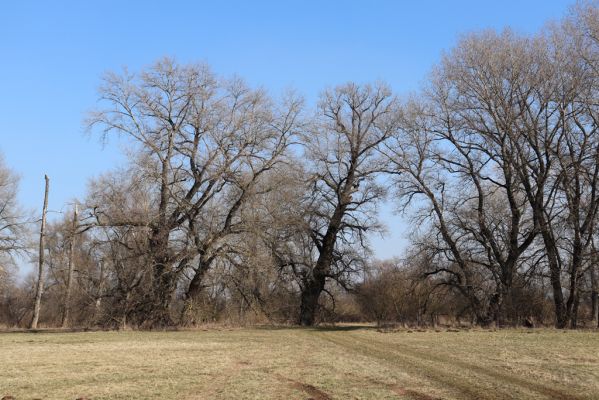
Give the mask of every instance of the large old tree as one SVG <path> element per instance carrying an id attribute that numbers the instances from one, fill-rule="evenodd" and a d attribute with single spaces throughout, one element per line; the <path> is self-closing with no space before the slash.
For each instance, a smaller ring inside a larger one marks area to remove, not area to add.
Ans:
<path id="1" fill-rule="evenodd" d="M 201 279 L 213 258 L 225 246 L 224 237 L 235 232 L 239 225 L 238 210 L 252 192 L 252 187 L 264 172 L 272 168 L 284 156 L 299 108 L 299 102 L 292 98 L 278 106 L 262 91 L 251 89 L 238 80 L 224 80 L 213 75 L 206 66 L 198 65 L 182 66 L 166 58 L 138 75 L 126 74 L 108 74 L 100 91 L 103 108 L 91 115 L 90 126 L 100 126 L 106 134 L 112 131 L 125 135 L 135 143 L 138 155 L 136 162 L 143 179 L 149 181 L 153 199 L 149 210 L 150 216 L 141 220 L 123 215 L 112 218 L 99 206 L 94 209 L 99 225 L 146 225 L 148 233 L 147 249 L 152 276 L 151 288 L 143 305 L 150 326 L 171 325 L 170 304 L 182 271 L 193 271 L 186 296 L 192 300 L 201 288 Z"/>
<path id="2" fill-rule="evenodd" d="M 347 275 L 357 271 L 363 263 L 363 250 L 366 246 L 365 233 L 376 229 L 378 225 L 374 208 L 385 192 L 376 179 L 385 168 L 377 151 L 380 145 L 391 136 L 396 126 L 396 101 L 388 88 L 383 85 L 376 86 L 348 84 L 322 94 L 315 123 L 302 137 L 307 162 L 306 169 L 310 179 L 305 201 L 306 215 L 313 257 L 313 261 L 302 269 L 301 298 L 299 321 L 300 325 L 313 325 L 320 297 L 328 280 L 332 279 L 342 283 Z"/>

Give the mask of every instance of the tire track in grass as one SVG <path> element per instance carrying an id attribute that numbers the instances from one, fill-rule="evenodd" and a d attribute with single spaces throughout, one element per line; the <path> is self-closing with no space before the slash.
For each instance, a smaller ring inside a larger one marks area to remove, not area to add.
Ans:
<path id="1" fill-rule="evenodd" d="M 290 387 L 294 389 L 305 393 L 310 396 L 311 399 L 318 400 L 332 400 L 332 397 L 327 393 L 313 385 L 312 385 L 295 380 L 277 373 L 273 374 L 279 381 L 288 383 Z"/>
<path id="2" fill-rule="evenodd" d="M 492 378 L 497 381 L 503 382 L 547 397 L 552 399 L 567 400 L 581 400 L 585 398 L 557 389 L 507 373 L 495 370 L 479 365 L 474 365 L 456 358 L 448 358 L 424 349 L 415 349 L 403 344 L 395 342 L 383 342 L 375 339 L 369 340 L 350 333 L 355 340 L 365 344 L 370 344 L 374 341 L 382 346 L 393 346 L 395 355 L 403 355 L 422 360 L 423 356 L 428 360 L 434 361 L 452 368 L 458 367 L 476 375 L 484 375 Z"/>
<path id="3" fill-rule="evenodd" d="M 539 393 L 552 399 L 569 400 L 581 400 L 586 397 L 577 396 L 562 390 L 553 388 L 512 374 L 495 370 L 488 367 L 473 364 L 453 358 L 444 357 L 426 350 L 416 350 L 404 344 L 389 342 L 382 342 L 377 340 L 376 342 L 382 345 L 394 345 L 402 352 L 406 353 L 415 358 L 422 358 L 423 354 L 429 359 L 441 363 L 448 364 L 451 366 L 457 366 L 476 374 L 482 374 L 495 379 L 506 382 L 527 390 Z"/>
<path id="4" fill-rule="evenodd" d="M 425 366 L 409 357 L 385 351 L 378 347 L 373 347 L 371 342 L 364 342 L 355 338 L 353 334 L 349 339 L 349 332 L 342 332 L 342 337 L 320 332 L 313 333 L 322 339 L 354 352 L 358 352 L 365 356 L 377 359 L 395 365 L 400 365 L 402 369 L 420 376 L 433 383 L 438 383 L 456 393 L 460 399 L 483 400 L 491 400 L 497 398 L 475 389 L 472 384 L 468 385 L 457 382 L 454 374 L 448 373 L 446 369 Z"/>
<path id="5" fill-rule="evenodd" d="M 388 388 L 397 394 L 401 396 L 408 396 L 414 400 L 443 400 L 439 397 L 435 397 L 422 393 L 418 392 L 414 390 L 406 389 L 397 385 L 388 385 Z"/>

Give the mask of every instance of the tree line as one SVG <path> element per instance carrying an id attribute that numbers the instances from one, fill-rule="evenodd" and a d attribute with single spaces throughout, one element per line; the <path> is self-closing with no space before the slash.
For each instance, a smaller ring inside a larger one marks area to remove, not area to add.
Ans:
<path id="1" fill-rule="evenodd" d="M 599 312 L 598 220 L 599 180 L 599 7 L 596 2 L 577 3 L 564 18 L 533 35 L 488 31 L 466 35 L 440 60 L 419 92 L 399 97 L 385 84 L 347 84 L 323 91 L 315 108 L 309 106 L 293 91 L 276 98 L 239 80 L 217 76 L 208 66 L 163 59 L 138 73 L 108 73 L 99 89 L 99 105 L 85 121 L 91 133 L 107 141 L 119 134 L 129 145 L 129 163 L 90 180 L 87 196 L 77 202 L 79 210 L 47 225 L 39 263 L 43 274 L 18 283 L 12 259 L 31 250 L 31 220 L 24 217 L 16 198 L 18 179 L 3 162 L 0 169 L 0 321 L 9 326 L 27 326 L 32 318 L 34 287 L 40 284 L 41 320 L 44 325 L 158 328 L 227 320 L 289 322 L 309 326 L 321 321 L 366 320 L 435 323 L 441 318 L 463 319 L 482 325 L 554 324 L 557 328 L 597 325 Z M 400 260 L 375 261 L 368 240 L 385 229 L 377 214 L 383 201 L 391 202 L 409 220 L 410 245 Z"/>

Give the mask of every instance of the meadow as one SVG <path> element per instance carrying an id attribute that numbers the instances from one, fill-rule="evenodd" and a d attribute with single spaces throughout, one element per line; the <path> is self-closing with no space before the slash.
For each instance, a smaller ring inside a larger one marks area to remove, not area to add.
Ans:
<path id="1" fill-rule="evenodd" d="M 372 327 L 347 326 L 334 328 L 285 328 L 217 329 L 165 332 L 0 333 L 0 396 L 11 396 L 17 399 L 286 399 L 418 399 L 599 399 L 599 335 L 596 331 L 522 330 L 407 330 L 383 332 Z"/>

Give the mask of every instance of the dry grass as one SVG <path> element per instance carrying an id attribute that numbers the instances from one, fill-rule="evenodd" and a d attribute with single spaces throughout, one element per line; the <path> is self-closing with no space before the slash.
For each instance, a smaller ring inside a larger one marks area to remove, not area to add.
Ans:
<path id="1" fill-rule="evenodd" d="M 18 399 L 75 399 L 81 397 L 92 399 L 345 399 L 554 399 L 599 399 L 599 333 L 545 330 L 525 331 L 398 332 L 384 333 L 365 327 L 347 327 L 335 329 L 246 329 L 172 332 L 105 332 L 83 333 L 0 333 L 0 396 L 11 395 Z"/>

